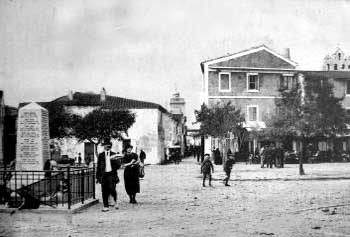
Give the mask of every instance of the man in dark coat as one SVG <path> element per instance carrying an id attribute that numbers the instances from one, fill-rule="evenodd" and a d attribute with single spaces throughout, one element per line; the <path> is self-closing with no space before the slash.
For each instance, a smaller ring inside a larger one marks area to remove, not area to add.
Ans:
<path id="1" fill-rule="evenodd" d="M 104 152 L 100 153 L 98 157 L 97 166 L 97 170 L 96 174 L 97 182 L 101 184 L 103 203 L 104 207 L 102 211 L 109 211 L 109 205 L 108 201 L 110 194 L 113 198 L 115 203 L 114 204 L 115 208 L 118 209 L 116 185 L 119 181 L 118 175 L 116 170 L 119 169 L 121 165 L 119 159 L 113 159 L 117 153 L 112 152 L 111 149 L 112 145 L 110 141 L 106 141 L 103 145 L 104 145 Z"/>

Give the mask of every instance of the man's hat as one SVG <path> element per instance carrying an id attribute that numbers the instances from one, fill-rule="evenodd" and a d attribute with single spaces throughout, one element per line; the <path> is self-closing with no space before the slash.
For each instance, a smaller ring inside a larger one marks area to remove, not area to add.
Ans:
<path id="1" fill-rule="evenodd" d="M 112 144 L 110 140 L 108 139 L 107 139 L 103 141 L 102 145 L 105 146 L 112 146 Z"/>
<path id="2" fill-rule="evenodd" d="M 125 149 L 132 148 L 133 148 L 133 146 L 129 144 L 127 145 L 126 145 Z"/>

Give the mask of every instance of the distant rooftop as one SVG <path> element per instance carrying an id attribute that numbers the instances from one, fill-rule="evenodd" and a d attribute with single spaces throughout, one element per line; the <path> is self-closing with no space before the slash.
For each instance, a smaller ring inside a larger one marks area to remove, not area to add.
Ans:
<path id="1" fill-rule="evenodd" d="M 101 100 L 101 95 L 92 93 L 74 92 L 76 93 L 72 93 L 72 97 L 70 100 L 69 95 L 60 97 L 50 102 L 36 102 L 45 108 L 49 103 L 56 103 L 63 104 L 67 106 L 101 106 L 102 108 L 111 109 L 123 110 L 130 109 L 158 109 L 163 112 L 169 112 L 165 108 L 158 104 L 150 102 L 136 100 L 119 97 L 106 95 L 104 100 Z M 20 103 L 19 107 L 22 107 L 30 103 Z"/>
<path id="2" fill-rule="evenodd" d="M 321 77 L 337 79 L 350 79 L 350 71 L 298 71 L 300 72 L 306 76 L 310 76 Z"/>

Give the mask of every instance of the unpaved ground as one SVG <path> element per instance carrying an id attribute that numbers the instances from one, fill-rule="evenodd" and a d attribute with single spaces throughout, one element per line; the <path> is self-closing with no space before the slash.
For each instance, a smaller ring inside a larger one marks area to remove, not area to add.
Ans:
<path id="1" fill-rule="evenodd" d="M 120 202 L 120 210 L 112 210 L 106 213 L 101 212 L 102 204 L 98 204 L 81 213 L 72 215 L 54 214 L 37 214 L 17 212 L 13 215 L 0 213 L 0 236 L 272 236 L 350 236 L 350 205 L 321 209 L 315 208 L 350 203 L 350 180 L 327 180 L 281 181 L 231 181 L 231 187 L 224 187 L 221 181 L 217 180 L 213 182 L 214 187 L 201 188 L 201 177 L 199 173 L 199 165 L 195 163 L 193 159 L 186 159 L 179 165 L 153 166 L 146 166 L 146 178 L 141 181 L 141 193 L 137 198 L 139 204 L 135 205 L 129 204 L 122 183 L 117 186 Z M 243 176 L 250 172 L 250 177 L 254 177 L 262 172 L 269 177 L 274 173 L 281 176 L 281 172 L 297 172 L 296 166 L 289 166 L 285 169 L 260 170 L 257 165 L 248 167 L 242 164 L 234 168 L 234 177 Z M 216 166 L 215 178 L 222 177 L 222 167 Z M 322 174 L 322 168 L 314 166 L 319 170 Z M 101 196 L 98 188 L 97 195 Z M 345 175 L 347 170 L 342 169 Z"/>

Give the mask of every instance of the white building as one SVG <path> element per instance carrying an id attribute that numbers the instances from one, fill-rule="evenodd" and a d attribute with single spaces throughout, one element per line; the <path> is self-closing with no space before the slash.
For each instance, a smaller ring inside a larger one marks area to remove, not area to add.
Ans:
<path id="1" fill-rule="evenodd" d="M 141 149 L 145 151 L 146 155 L 145 164 L 162 164 L 165 160 L 165 153 L 166 147 L 179 142 L 178 138 L 182 136 L 182 130 L 178 129 L 179 126 L 183 126 L 178 119 L 164 108 L 158 104 L 149 102 L 141 101 L 106 95 L 104 87 L 100 94 L 76 92 L 74 93 L 70 92 L 69 94 L 56 99 L 49 103 L 63 103 L 68 111 L 72 113 L 84 116 L 95 109 L 100 108 L 119 110 L 128 110 L 136 115 L 136 121 L 128 131 L 128 135 L 122 141 L 112 140 L 112 150 L 121 154 L 128 143 L 134 146 L 134 151 L 139 154 Z M 89 157 L 91 160 L 93 156 L 96 162 L 97 153 L 95 154 L 94 144 L 87 141 L 83 142 L 78 142 L 77 138 L 66 138 L 59 140 L 54 140 L 60 150 L 60 156 L 66 155 L 70 158 L 77 158 L 80 152 L 83 161 Z M 102 146 L 97 147 L 98 152 L 104 150 Z M 41 103 L 44 106 L 48 103 Z"/>

